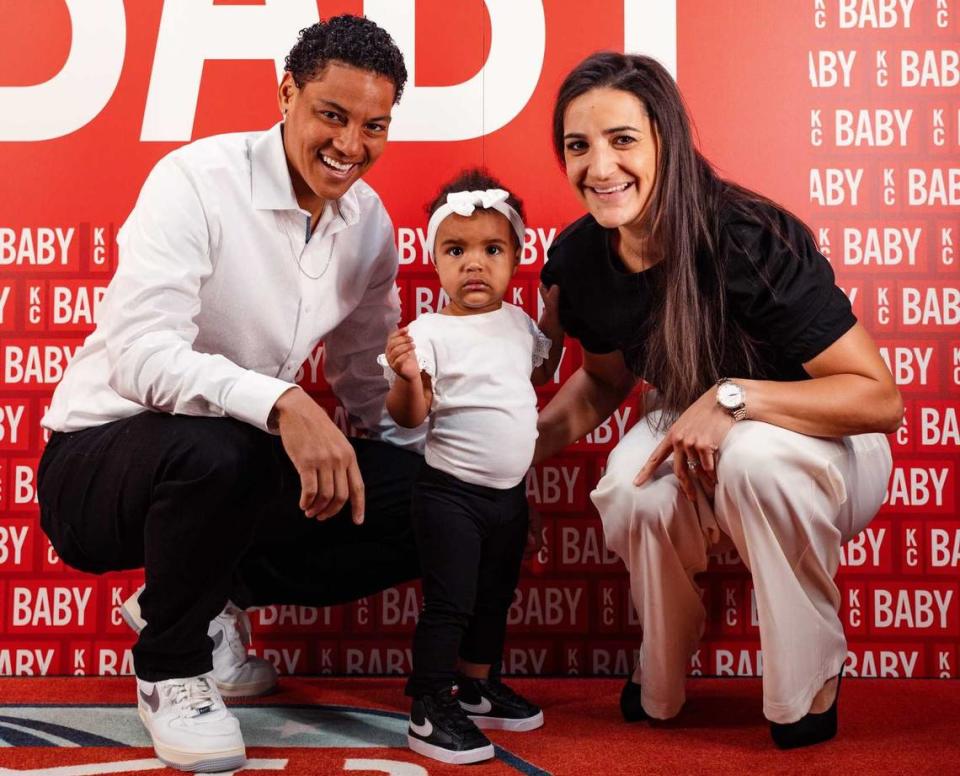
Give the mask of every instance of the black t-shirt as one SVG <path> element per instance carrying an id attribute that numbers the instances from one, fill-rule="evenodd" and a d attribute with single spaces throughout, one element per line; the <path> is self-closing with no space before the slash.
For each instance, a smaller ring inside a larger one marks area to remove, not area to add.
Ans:
<path id="1" fill-rule="evenodd" d="M 802 224 L 787 214 L 772 207 L 767 210 L 776 225 L 775 229 L 728 209 L 721 214 L 718 252 L 725 257 L 724 280 L 728 313 L 754 341 L 759 363 L 752 378 L 795 381 L 809 377 L 801 366 L 837 340 L 857 322 L 846 295 L 837 287 L 831 266 L 819 252 Z M 610 245 L 611 231 L 601 226 L 588 214 L 570 225 L 554 242 L 540 276 L 545 286 L 560 285 L 559 314 L 564 330 L 590 352 L 600 354 L 622 350 L 628 367 L 641 377 L 645 341 L 658 294 L 665 280 L 667 259 L 642 272 L 629 272 Z"/>

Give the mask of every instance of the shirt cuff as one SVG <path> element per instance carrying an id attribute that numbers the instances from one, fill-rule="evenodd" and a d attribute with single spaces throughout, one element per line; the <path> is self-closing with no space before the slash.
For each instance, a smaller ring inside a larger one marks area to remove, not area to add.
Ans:
<path id="1" fill-rule="evenodd" d="M 253 371 L 247 371 L 234 385 L 226 398 L 225 409 L 227 415 L 250 424 L 264 431 L 275 434 L 277 429 L 271 429 L 268 425 L 269 416 L 278 399 L 289 389 L 299 387 L 294 384 Z"/>

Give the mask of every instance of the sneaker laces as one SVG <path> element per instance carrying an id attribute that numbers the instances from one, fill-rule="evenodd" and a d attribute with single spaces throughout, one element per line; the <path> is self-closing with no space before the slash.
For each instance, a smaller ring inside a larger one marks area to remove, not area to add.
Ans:
<path id="1" fill-rule="evenodd" d="M 219 702 L 219 698 L 214 688 L 205 676 L 174 680 L 170 680 L 164 684 L 164 689 L 174 706 L 178 707 L 183 716 L 194 717 L 212 711 Z"/>

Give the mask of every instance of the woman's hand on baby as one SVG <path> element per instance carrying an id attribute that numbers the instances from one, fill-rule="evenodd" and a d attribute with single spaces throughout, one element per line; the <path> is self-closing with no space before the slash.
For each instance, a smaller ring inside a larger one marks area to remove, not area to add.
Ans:
<path id="1" fill-rule="evenodd" d="M 385 347 L 385 355 L 388 363 L 393 371 L 401 378 L 407 381 L 414 381 L 420 374 L 420 368 L 417 360 L 414 341 L 409 335 L 407 327 L 402 327 L 390 334 Z"/>
<path id="2" fill-rule="evenodd" d="M 539 554 L 545 546 L 542 517 L 539 511 L 531 505 L 529 508 L 529 518 L 527 539 L 524 551 L 524 559 L 528 559 Z"/>
<path id="3" fill-rule="evenodd" d="M 561 328 L 559 317 L 559 305 L 560 289 L 559 285 L 554 285 L 548 288 L 541 283 L 539 287 L 539 291 L 543 304 L 543 308 L 539 320 L 538 326 L 547 336 L 553 338 Z"/>
<path id="4" fill-rule="evenodd" d="M 711 387 L 679 417 L 639 471 L 633 482 L 637 487 L 648 481 L 660 464 L 672 454 L 674 472 L 686 497 L 692 502 L 696 501 L 695 478 L 699 479 L 706 493 L 712 497 L 717 482 L 716 469 L 718 449 L 735 422 L 728 413 L 716 404 L 716 389 Z"/>

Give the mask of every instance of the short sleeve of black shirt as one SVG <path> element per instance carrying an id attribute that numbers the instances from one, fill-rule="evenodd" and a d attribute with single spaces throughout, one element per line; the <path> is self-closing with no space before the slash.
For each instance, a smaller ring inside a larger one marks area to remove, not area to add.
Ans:
<path id="1" fill-rule="evenodd" d="M 777 352 L 777 362 L 801 364 L 812 359 L 836 341 L 857 322 L 844 292 L 837 287 L 831 265 L 819 252 L 806 228 L 793 217 L 775 208 L 764 206 L 773 226 L 752 216 L 726 214 L 720 233 L 720 250 L 726 255 L 725 280 L 729 310 L 748 334 Z"/>
<path id="2" fill-rule="evenodd" d="M 603 324 L 600 313 L 609 302 L 609 286 L 596 281 L 596 267 L 605 260 L 603 248 L 605 237 L 604 230 L 588 215 L 571 224 L 556 238 L 548 253 L 548 259 L 541 271 L 541 281 L 547 288 L 560 285 L 559 316 L 562 327 L 568 335 L 579 340 L 584 349 L 592 353 L 603 354 L 614 352 L 619 344 Z"/>
<path id="3" fill-rule="evenodd" d="M 793 217 L 773 206 L 755 205 L 756 213 L 741 213 L 728 206 L 720 212 L 718 251 L 723 258 L 725 295 L 728 314 L 756 342 L 757 361 L 750 376 L 761 379 L 796 380 L 808 378 L 802 366 L 836 341 L 857 322 L 846 295 L 837 287 L 831 266 L 818 251 L 805 227 Z M 590 352 L 602 354 L 620 350 L 629 369 L 642 377 L 646 345 L 655 306 L 668 280 L 667 258 L 644 272 L 629 273 L 610 246 L 609 232 L 588 215 L 571 224 L 554 242 L 540 276 L 545 286 L 560 285 L 559 316 L 564 330 Z"/>

